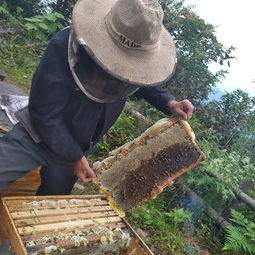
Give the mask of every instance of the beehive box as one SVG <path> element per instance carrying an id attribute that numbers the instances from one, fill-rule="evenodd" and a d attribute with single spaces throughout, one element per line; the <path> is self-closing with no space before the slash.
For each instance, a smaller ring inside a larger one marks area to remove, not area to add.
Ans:
<path id="1" fill-rule="evenodd" d="M 40 169 L 42 167 L 38 167 L 21 178 L 18 179 L 12 184 L 3 191 L 0 191 L 0 198 L 2 197 L 13 196 L 11 197 L 18 196 L 26 196 L 35 195 L 37 190 L 41 184 Z M 0 134 L 4 135 L 8 130 L 1 126 L 0 127 Z"/>
<path id="2" fill-rule="evenodd" d="M 94 196 L 61 196 L 39 197 L 32 197 L 16 198 L 18 197 L 3 198 L 0 209 L 0 214 L 1 220 L 0 224 L 2 239 L 9 239 L 16 255 L 35 254 L 72 254 L 101 255 L 105 254 L 110 255 L 154 255 L 126 221 L 118 216 L 109 205 L 105 197 L 100 195 Z"/>
<path id="3" fill-rule="evenodd" d="M 0 198 L 3 197 L 7 197 L 12 196 L 10 197 L 21 196 L 34 196 L 41 183 L 40 170 L 41 167 L 39 167 L 34 170 L 30 172 L 24 176 L 18 179 L 12 184 L 4 190 L 2 191 L 0 191 Z"/>
<path id="4" fill-rule="evenodd" d="M 148 199 L 155 198 L 167 186 L 175 179 L 182 174 L 202 161 L 207 159 L 198 146 L 195 141 L 195 136 L 187 122 L 174 119 L 163 119 L 145 131 L 142 135 L 131 142 L 124 145 L 112 153 L 112 156 L 100 162 L 96 162 L 93 167 L 97 174 L 97 177 L 94 182 L 101 188 L 102 192 L 106 194 L 112 206 L 118 209 L 121 214 Z"/>

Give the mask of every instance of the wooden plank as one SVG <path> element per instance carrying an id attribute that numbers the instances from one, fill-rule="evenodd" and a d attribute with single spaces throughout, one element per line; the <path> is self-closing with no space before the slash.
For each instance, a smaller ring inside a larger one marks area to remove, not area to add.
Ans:
<path id="1" fill-rule="evenodd" d="M 21 236 L 22 239 L 24 243 L 33 241 L 37 241 L 45 237 L 46 236 L 56 235 L 56 231 L 51 231 L 53 232 L 41 233 L 35 235 Z M 100 227 L 115 228 L 115 229 L 118 228 L 123 229 L 128 227 L 122 222 L 117 222 L 119 223 L 107 223 L 100 225 Z M 94 230 L 99 226 L 92 225 L 94 226 L 88 226 L 80 228 L 76 229 L 80 231 L 85 231 Z M 65 234 L 66 233 L 70 233 L 70 231 L 74 231 L 69 229 L 70 230 L 61 230 L 61 233 Z"/>
<path id="2" fill-rule="evenodd" d="M 28 250 L 31 250 L 32 253 L 39 253 L 44 251 L 46 247 L 53 245 L 59 248 L 70 249 L 77 249 L 75 246 L 75 242 L 68 239 L 64 239 L 66 240 L 60 240 L 56 242 L 51 242 L 44 244 L 33 246 L 29 247 Z M 102 236 L 106 235 L 104 234 L 100 234 L 96 235 L 87 235 L 86 238 L 88 240 L 89 244 L 89 246 L 93 246 L 95 244 L 100 242 Z M 115 231 L 112 236 L 113 240 L 118 240 L 121 238 L 122 234 L 120 231 Z M 84 251 L 85 252 L 87 248 L 85 247 L 83 247 Z"/>
<path id="3" fill-rule="evenodd" d="M 20 197 L 25 196 L 33 196 L 35 195 L 35 191 L 31 192 L 27 192 L 15 191 L 4 191 L 0 192 L 0 198 L 9 197 L 13 197 L 16 196 L 14 197 L 22 196 Z"/>
<path id="4" fill-rule="evenodd" d="M 144 255 L 142 254 L 147 255 L 154 255 L 153 253 L 146 244 L 140 237 L 128 222 L 123 218 L 123 221 L 131 231 L 132 232 L 134 236 L 134 240 L 132 244 L 131 243 L 131 248 L 136 246 L 142 248 L 143 253 L 134 253 L 134 255 L 141 255 L 139 254 Z M 128 252 L 124 255 L 128 255 L 132 252 L 128 253 Z M 142 249 L 138 249 L 138 252 L 142 251 L 140 250 Z"/>
<path id="5" fill-rule="evenodd" d="M 7 229 L 6 224 L 4 219 L 4 215 L 2 215 L 2 212 L 0 207 L 0 220 L 1 218 L 0 225 L 0 244 L 5 240 L 9 239 L 8 238 L 7 232 L 6 231 L 6 227 Z M 2 203 L 1 200 L 0 203 Z"/>
<path id="6" fill-rule="evenodd" d="M 8 205 L 9 209 L 11 212 L 16 211 L 25 211 L 35 209 L 47 209 L 66 208 L 77 208 L 82 207 L 101 206 L 108 205 L 108 204 L 107 200 L 96 199 L 94 200 L 87 200 L 83 199 L 75 200 L 68 200 L 65 199 L 61 200 L 41 200 L 30 202 L 25 202 L 21 204 L 12 205 Z"/>
<path id="7" fill-rule="evenodd" d="M 96 199 L 96 198 L 105 200 L 106 199 L 105 195 L 95 194 L 97 195 L 57 195 L 43 196 L 25 197 L 24 198 L 16 197 L 8 198 L 8 201 L 19 199 L 20 201 L 25 200 L 33 201 L 36 200 L 53 200 L 70 199 L 88 199 L 86 200 Z"/>
<path id="8" fill-rule="evenodd" d="M 52 231 L 57 229 L 58 231 L 66 229 L 73 229 L 86 226 L 98 224 L 113 223 L 117 223 L 122 221 L 123 220 L 119 217 L 110 217 L 106 218 L 91 219 L 85 220 L 80 220 L 72 222 L 65 222 L 49 224 L 32 226 L 22 227 L 18 228 L 18 233 L 21 235 L 28 235 L 40 233 L 45 232 Z"/>
<path id="9" fill-rule="evenodd" d="M 9 132 L 8 131 L 8 129 L 4 128 L 5 127 L 0 126 L 0 132 L 3 133 Z"/>
<path id="10" fill-rule="evenodd" d="M 7 233 L 6 235 L 5 229 L 1 223 L 0 225 L 0 246 L 4 241 L 5 240 L 9 239 L 8 238 Z"/>
<path id="11" fill-rule="evenodd" d="M 64 202 L 62 203 L 58 201 L 62 201 L 60 200 L 59 200 L 55 202 L 59 202 L 58 204 L 47 204 L 47 202 L 44 204 L 24 204 L 8 205 L 10 212 L 14 212 L 31 210 L 36 209 L 44 209 L 42 210 L 49 209 L 68 208 L 69 208 L 77 209 L 82 207 L 101 206 L 108 205 L 108 204 L 107 200 L 84 200 L 80 202 L 74 203 L 70 203 L 67 199 L 65 204 Z M 49 201 L 47 200 L 40 200 L 43 201 Z M 39 202 L 41 201 L 36 201 Z"/>
<path id="12" fill-rule="evenodd" d="M 12 190 L 16 192 L 19 191 L 23 191 L 34 192 L 32 191 L 36 192 L 39 187 L 41 183 L 40 181 L 26 181 L 22 180 L 24 181 L 17 181 L 15 182 L 6 189 L 6 191 L 12 191 Z"/>
<path id="13" fill-rule="evenodd" d="M 21 178 L 20 178 L 10 185 L 7 189 L 2 192 L 0 192 L 0 197 L 13 196 L 23 196 L 23 195 L 27 196 L 31 195 L 35 195 L 35 194 L 41 183 L 40 172 L 40 168 L 42 167 L 39 167 L 34 170 L 30 172 Z"/>
<path id="14" fill-rule="evenodd" d="M 15 220 L 15 223 L 16 227 L 40 225 L 59 222 L 58 223 L 62 222 L 66 222 L 70 221 L 74 222 L 78 220 L 84 220 L 91 219 L 96 220 L 100 218 L 113 217 L 113 216 L 117 217 L 118 215 L 113 211 L 109 211 L 105 212 L 93 212 L 77 214 L 61 215 L 55 216 L 51 216 L 39 217 L 35 215 L 33 218 L 25 219 Z"/>
<path id="15" fill-rule="evenodd" d="M 62 208 L 55 210 L 56 209 L 52 209 L 46 210 L 48 209 L 42 210 L 32 209 L 32 210 L 16 212 L 12 212 L 11 214 L 13 219 L 15 220 L 20 219 L 24 219 L 34 217 L 50 216 L 59 215 L 63 215 L 76 214 L 92 212 L 101 212 L 113 211 L 113 209 L 109 206 L 97 206 L 95 207 L 88 207 L 75 209 L 75 210 L 71 208 Z"/>
<path id="16" fill-rule="evenodd" d="M 139 244 L 139 242 L 136 237 L 132 238 L 130 239 L 132 240 L 130 240 L 127 252 L 124 255 L 134 254 L 132 255 L 149 255 L 148 251 L 144 250 Z"/>
<path id="17" fill-rule="evenodd" d="M 41 182 L 40 175 L 40 167 L 38 167 L 38 168 L 30 172 L 26 175 L 23 177 L 19 179 L 11 185 L 5 190 L 1 192 L 0 193 L 0 197 L 19 196 L 34 196 Z"/>
<path id="18" fill-rule="evenodd" d="M 42 200 L 52 200 L 54 201 L 68 199 L 66 200 L 75 199 L 88 200 L 95 199 L 99 199 L 106 200 L 106 197 L 103 195 L 65 195 L 55 196 L 51 195 L 53 196 L 37 196 L 29 197 L 31 196 L 21 197 L 8 197 L 8 199 L 6 199 L 6 203 L 9 207 L 9 205 L 17 204 L 21 204 L 25 202 L 39 201 Z"/>
<path id="19" fill-rule="evenodd" d="M 40 178 L 40 173 L 41 167 L 42 166 L 38 167 L 35 169 L 29 172 L 23 177 L 19 179 L 22 179 L 26 177 L 35 176 L 36 176 Z"/>
<path id="20" fill-rule="evenodd" d="M 16 183 L 17 182 L 40 182 L 41 180 L 40 175 L 39 175 L 36 173 L 32 173 L 34 172 L 30 173 L 29 174 L 24 176 L 21 178 L 17 179 Z"/>
<path id="21" fill-rule="evenodd" d="M 11 220 L 11 216 L 5 203 L 3 200 L 1 204 L 0 202 L 0 211 L 1 219 L 5 222 L 6 230 L 8 237 L 8 238 L 10 241 L 13 249 L 15 253 L 15 255 L 27 255 L 26 249 L 18 233 L 14 223 L 12 219 Z"/>

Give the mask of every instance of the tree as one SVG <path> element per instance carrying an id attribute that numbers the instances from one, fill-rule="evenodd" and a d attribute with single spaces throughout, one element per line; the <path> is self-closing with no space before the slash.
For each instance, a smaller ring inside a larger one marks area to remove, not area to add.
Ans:
<path id="1" fill-rule="evenodd" d="M 47 4 L 49 5 L 47 5 L 51 10 L 52 12 L 56 12 L 60 13 L 65 17 L 67 25 L 69 23 L 70 23 L 72 11 L 74 6 L 77 1 L 78 0 L 59 0 L 57 1 L 53 1 Z"/>
<path id="2" fill-rule="evenodd" d="M 175 75 L 171 80 L 168 86 L 169 90 L 179 99 L 184 98 L 190 99 L 193 103 L 198 104 L 203 100 L 208 98 L 208 95 L 217 82 L 223 77 L 226 72 L 227 71 L 222 69 L 215 73 L 212 73 L 209 69 L 209 65 L 212 61 L 222 65 L 225 63 L 230 64 L 229 60 L 233 58 L 232 53 L 234 48 L 230 47 L 225 49 L 221 43 L 219 43 L 214 33 L 214 27 L 210 24 L 207 23 L 193 12 L 191 7 L 184 7 L 184 0 L 160 0 L 165 15 L 164 24 L 167 29 L 173 37 L 176 45 L 178 62 Z"/>
<path id="3" fill-rule="evenodd" d="M 250 116 L 248 120 L 244 125 L 242 133 L 240 133 L 239 137 L 236 139 L 231 147 L 231 150 L 236 151 L 243 157 L 247 156 L 251 158 L 251 160 L 255 165 L 255 110 Z"/>
<path id="4" fill-rule="evenodd" d="M 16 15 L 28 18 L 32 17 L 36 15 L 40 15 L 52 13 L 56 13 L 56 12 L 61 14 L 65 17 L 66 21 L 66 24 L 69 24 L 71 19 L 71 15 L 73 7 L 77 1 L 78 0 L 24 0 L 4 0 L 3 2 L 6 6 L 11 15 L 18 16 Z"/>
<path id="5" fill-rule="evenodd" d="M 221 101 L 214 101 L 206 103 L 199 107 L 196 113 L 197 118 L 203 123 L 205 127 L 209 128 L 213 128 L 220 136 L 219 142 L 223 147 L 227 148 L 232 144 L 242 135 L 243 138 L 247 137 L 247 139 L 251 139 L 246 135 L 245 135 L 244 131 L 248 132 L 248 130 L 255 130 L 250 123 L 252 119 L 254 124 L 255 109 L 254 111 L 255 103 L 255 99 L 251 97 L 246 93 L 239 89 L 233 92 L 228 93 L 221 97 Z"/>

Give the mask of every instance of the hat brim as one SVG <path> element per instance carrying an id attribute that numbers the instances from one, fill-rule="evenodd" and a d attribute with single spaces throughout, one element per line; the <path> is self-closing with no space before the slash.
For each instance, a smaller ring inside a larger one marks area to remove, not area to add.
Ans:
<path id="1" fill-rule="evenodd" d="M 168 31 L 163 27 L 158 46 L 152 50 L 145 51 L 143 50 L 128 49 L 116 43 L 108 32 L 105 21 L 105 18 L 107 14 L 116 1 L 117 0 L 107 0 L 103 1 L 95 0 L 79 0 L 76 4 L 73 11 L 72 23 L 76 36 L 83 39 L 91 52 L 90 52 L 97 61 L 104 69 L 109 70 L 111 74 L 117 77 L 121 77 L 132 84 L 143 86 L 154 85 L 167 81 L 174 71 L 176 60 L 176 49 L 172 38 Z"/>

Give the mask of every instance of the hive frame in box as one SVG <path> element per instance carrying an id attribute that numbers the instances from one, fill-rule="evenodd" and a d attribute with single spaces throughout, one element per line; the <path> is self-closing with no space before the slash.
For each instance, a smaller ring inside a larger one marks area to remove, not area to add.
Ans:
<path id="1" fill-rule="evenodd" d="M 99 226 L 95 222 L 103 222 L 101 226 L 117 226 L 122 229 L 128 229 L 132 237 L 129 243 L 127 251 L 122 255 L 154 255 L 151 251 L 126 221 L 118 216 L 109 206 L 105 197 L 101 195 L 87 196 L 82 196 L 56 196 L 34 197 L 13 197 L 3 198 L 0 207 L 0 215 L 1 219 L 0 227 L 6 230 L 1 239 L 9 238 L 13 249 L 16 255 L 25 255 L 33 253 L 36 251 L 42 252 L 43 244 L 39 242 L 32 247 L 29 241 L 34 240 L 42 240 L 44 235 L 49 236 L 49 233 L 59 231 L 69 233 L 72 229 L 65 226 L 75 226 L 75 232 L 85 227 L 95 229 Z M 87 218 L 82 210 L 86 210 L 88 215 L 92 218 Z M 94 241 L 88 237 L 91 245 L 99 240 Z M 117 238 L 119 230 L 114 229 Z M 80 206 L 83 200 L 85 207 Z M 92 215 L 98 214 L 97 218 Z M 93 204 L 99 207 L 92 207 Z M 100 211 L 102 215 L 99 217 Z"/>
<path id="2" fill-rule="evenodd" d="M 207 159 L 195 141 L 195 136 L 187 122 L 174 118 L 170 119 L 162 119 L 156 123 L 137 138 L 112 152 L 111 156 L 100 162 L 95 162 L 92 167 L 98 176 L 93 181 L 107 197 L 111 205 L 120 215 L 124 216 L 125 212 L 138 205 L 142 202 L 148 199 L 155 198 L 167 186 L 175 179 L 202 161 Z"/>

